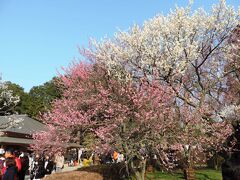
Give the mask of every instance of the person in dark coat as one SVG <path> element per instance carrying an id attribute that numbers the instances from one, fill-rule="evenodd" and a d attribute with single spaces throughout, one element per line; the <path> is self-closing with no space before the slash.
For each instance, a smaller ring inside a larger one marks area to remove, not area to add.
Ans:
<path id="1" fill-rule="evenodd" d="M 40 179 L 44 177 L 45 175 L 44 162 L 40 157 L 38 154 L 35 156 L 35 159 L 33 163 L 33 168 L 31 172 L 31 179 Z"/>
<path id="2" fill-rule="evenodd" d="M 240 180 L 240 164 L 233 161 L 228 160 L 226 161 L 222 164 L 222 174 L 223 180 Z"/>
<path id="3" fill-rule="evenodd" d="M 25 176 L 29 168 L 29 160 L 28 156 L 24 153 L 21 153 L 20 158 L 21 163 L 22 167 L 18 174 L 19 178 L 19 180 L 24 180 L 25 178 Z"/>
<path id="4" fill-rule="evenodd" d="M 225 161 L 225 162 L 222 163 L 222 174 L 223 180 L 240 180 L 240 154 L 239 152 L 235 152 L 233 153 L 228 155 L 228 156 Z"/>
<path id="5" fill-rule="evenodd" d="M 16 156 L 13 149 L 7 149 L 5 153 L 5 158 L 11 158 L 15 159 L 16 164 L 18 171 L 18 173 L 21 169 L 21 162 L 19 158 L 17 157 Z"/>
<path id="6" fill-rule="evenodd" d="M 50 175 L 52 173 L 54 165 L 54 163 L 47 154 L 45 157 L 44 163 L 45 175 Z"/>
<path id="7" fill-rule="evenodd" d="M 17 180 L 17 175 L 18 171 L 15 160 L 13 157 L 8 157 L 10 158 L 6 158 L 6 169 L 3 175 L 2 180 Z"/>

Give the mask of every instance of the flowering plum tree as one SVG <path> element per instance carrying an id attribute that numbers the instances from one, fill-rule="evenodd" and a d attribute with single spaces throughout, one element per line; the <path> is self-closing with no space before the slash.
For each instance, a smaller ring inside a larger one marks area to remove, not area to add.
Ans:
<path id="1" fill-rule="evenodd" d="M 227 121 L 218 120 L 210 118 L 206 120 L 206 119 L 202 118 L 203 114 L 208 110 L 208 107 L 192 110 L 187 106 L 182 107 L 179 117 L 180 122 L 173 127 L 173 131 L 175 132 L 175 136 L 173 138 L 173 143 L 171 148 L 175 150 L 177 154 L 176 160 L 182 160 L 183 164 L 183 168 L 190 167 L 194 167 L 194 163 L 202 163 L 204 162 L 216 152 L 229 150 L 225 146 L 226 139 L 233 133 L 231 122 Z M 205 154 L 206 158 L 201 157 Z"/>
<path id="2" fill-rule="evenodd" d="M 52 125 L 48 124 L 45 131 L 40 132 L 33 134 L 33 138 L 35 139 L 35 143 L 32 145 L 31 146 L 32 150 L 39 153 L 43 153 L 53 154 L 60 151 L 64 151 L 67 147 L 66 141 L 67 143 L 69 139 L 69 136 L 65 129 L 61 129 Z"/>
<path id="3" fill-rule="evenodd" d="M 36 140 L 32 147 L 34 150 L 38 150 L 40 146 L 44 149 L 53 152 L 59 148 L 62 150 L 66 147 L 59 144 L 64 144 L 72 142 L 79 142 L 81 137 L 77 137 L 78 134 L 81 135 L 86 131 L 88 131 L 90 126 L 89 118 L 87 113 L 89 104 L 86 103 L 91 96 L 84 92 L 88 91 L 86 90 L 94 91 L 93 86 L 88 86 L 89 79 L 91 66 L 82 63 L 78 64 L 74 62 L 70 68 L 64 70 L 65 74 L 59 76 L 59 86 L 62 87 L 63 93 L 63 98 L 53 101 L 51 111 L 44 114 L 42 120 L 49 128 L 44 132 L 38 133 L 33 136 Z M 48 141 L 50 143 L 44 143 Z M 82 132 L 80 134 L 77 132 Z"/>
<path id="4" fill-rule="evenodd" d="M 63 98 L 56 100 L 53 104 L 52 110 L 44 116 L 43 120 L 49 127 L 48 131 L 39 133 L 34 136 L 37 142 L 33 146 L 34 149 L 47 149 L 52 148 L 52 152 L 61 146 L 58 146 L 63 143 L 76 142 L 81 143 L 85 132 L 93 131 L 99 139 L 97 144 L 106 148 L 116 148 L 123 151 L 132 168 L 133 158 L 141 159 L 143 155 L 140 150 L 152 146 L 155 141 L 161 142 L 164 136 L 164 131 L 171 128 L 172 117 L 173 91 L 167 86 L 160 86 L 158 82 L 153 81 L 150 83 L 143 79 L 140 84 L 130 82 L 121 82 L 108 76 L 104 68 L 95 64 L 91 65 L 87 65 L 83 63 L 74 63 L 71 67 L 65 70 L 65 74 L 61 76 L 61 82 L 63 86 Z M 158 134 L 162 131 L 162 135 Z"/>
<path id="5" fill-rule="evenodd" d="M 13 96 L 12 92 L 9 90 L 8 90 L 7 86 L 4 82 L 0 81 L 0 115 L 5 115 L 9 114 L 12 110 L 17 104 L 19 101 L 19 97 L 17 96 Z"/>
<path id="6" fill-rule="evenodd" d="M 134 173 L 138 179 L 143 179 L 146 159 L 141 159 L 152 151 L 158 152 L 164 166 L 169 168 L 170 164 L 168 150 L 173 149 L 180 152 L 184 155 L 189 149 L 183 152 L 185 145 L 196 146 L 198 151 L 202 151 L 211 146 L 219 147 L 231 131 L 230 126 L 224 122 L 206 121 L 202 119 L 202 109 L 192 114 L 188 107 L 182 108 L 183 112 L 179 113 L 176 108 L 175 93 L 170 86 L 161 84 L 154 80 L 150 81 L 143 78 L 137 83 L 133 81 L 123 82 L 109 76 L 106 70 L 101 65 L 97 64 L 88 65 L 83 63 L 75 63 L 67 69 L 65 69 L 65 74 L 60 77 L 63 90 L 63 97 L 54 102 L 52 110 L 44 115 L 43 121 L 49 126 L 48 131 L 35 134 L 36 143 L 33 147 L 36 149 L 41 149 L 54 151 L 65 147 L 60 144 L 72 142 L 82 143 L 82 140 L 85 133 L 90 131 L 95 133 L 98 138 L 95 145 L 102 147 L 102 150 L 106 149 L 116 148 L 125 154 L 129 171 Z M 182 121 L 177 121 L 180 114 Z M 189 157 L 193 155 L 191 155 L 183 157 Z"/>
<path id="7" fill-rule="evenodd" d="M 239 23 L 239 12 L 235 12 L 233 7 L 227 6 L 225 1 L 221 0 L 219 4 L 213 6 L 211 13 L 207 13 L 202 8 L 192 12 L 190 4 L 187 8 L 177 8 L 167 16 L 159 15 L 145 22 L 142 27 L 135 25 L 127 32 L 120 32 L 116 34 L 114 39 L 107 39 L 99 43 L 93 41 L 93 48 L 85 50 L 90 57 L 96 61 L 105 64 L 109 74 L 123 80 L 127 80 L 130 78 L 138 79 L 143 77 L 149 78 L 153 74 L 158 74 L 157 79 L 163 83 L 167 83 L 176 93 L 178 104 L 186 103 L 195 108 L 203 105 L 207 101 L 212 103 L 211 109 L 218 112 L 218 105 L 220 100 L 222 90 L 224 83 L 224 64 L 231 54 L 231 44 L 227 43 L 232 32 Z"/>
<path id="8" fill-rule="evenodd" d="M 106 39 L 101 42 L 92 41 L 93 46 L 83 51 L 87 57 L 96 62 L 105 65 L 109 75 L 114 77 L 122 81 L 133 81 L 137 83 L 144 77 L 145 79 L 159 81 L 160 85 L 169 86 L 175 93 L 175 101 L 176 115 L 176 121 L 182 125 L 175 125 L 175 140 L 179 139 L 181 146 L 187 146 L 189 152 L 193 147 L 198 147 L 203 150 L 215 146 L 213 143 L 214 139 L 219 137 L 219 146 L 224 140 L 221 134 L 229 135 L 231 131 L 230 125 L 219 116 L 223 104 L 227 79 L 225 70 L 225 66 L 232 54 L 232 44 L 228 41 L 239 22 L 239 12 L 236 12 L 233 7 L 227 5 L 225 1 L 221 0 L 218 4 L 213 6 L 210 14 L 201 9 L 191 12 L 191 4 L 186 8 L 180 8 L 178 7 L 167 16 L 161 14 L 145 22 L 142 27 L 135 25 L 126 32 L 119 31 L 113 39 Z M 222 132 L 222 127 L 225 127 L 226 132 Z"/>
<path id="9" fill-rule="evenodd" d="M 234 128 L 234 132 L 231 137 L 228 138 L 228 144 L 232 147 L 230 153 L 226 153 L 225 155 L 226 163 L 229 163 L 226 161 L 231 161 L 232 165 L 233 164 L 239 165 L 238 161 L 239 157 L 240 143 L 240 103 L 239 99 L 240 85 L 240 81 L 239 77 L 240 73 L 240 62 L 239 64 L 240 56 L 239 57 L 240 49 L 239 45 L 240 39 L 240 28 L 238 25 L 234 30 L 229 40 L 229 42 L 231 45 L 231 55 L 228 60 L 224 69 L 225 75 L 227 79 L 225 83 L 226 84 L 224 100 L 224 107 L 222 108 L 221 115 L 225 120 L 231 121 Z M 233 147 L 232 145 L 234 142 Z"/>
<path id="10" fill-rule="evenodd" d="M 14 107 L 18 104 L 19 100 L 20 100 L 18 96 L 14 96 L 11 90 L 8 90 L 7 85 L 5 83 L 0 80 L 0 116 L 9 115 L 12 113 Z M 5 122 L 0 122 L 0 130 L 3 129 L 7 128 L 7 127 L 15 125 L 18 122 L 9 116 L 9 121 Z"/>
<path id="11" fill-rule="evenodd" d="M 239 13 L 237 13 L 222 0 L 218 5 L 213 6 L 212 12 L 208 13 L 201 9 L 192 12 L 190 5 L 186 8 L 177 8 L 167 16 L 159 15 L 144 23 L 143 27 L 135 26 L 127 32 L 119 32 L 114 39 L 108 39 L 100 43 L 94 42 L 92 48 L 82 50 L 83 56 L 93 64 L 74 63 L 69 68 L 64 69 L 65 73 L 59 77 L 63 90 L 62 98 L 54 101 L 52 110 L 43 116 L 44 122 L 57 131 L 64 133 L 66 138 L 59 138 L 53 135 L 53 139 L 60 142 L 81 142 L 85 132 L 92 131 L 99 137 L 98 143 L 107 148 L 117 148 L 125 153 L 129 165 L 138 179 L 143 179 L 145 160 L 141 159 L 151 150 L 157 151 L 163 164 L 169 168 L 168 149 L 178 151 L 186 161 L 189 167 L 192 163 L 193 156 L 192 149 L 197 153 L 203 152 L 211 148 L 218 150 L 222 148 L 222 144 L 232 132 L 230 124 L 219 117 L 219 113 L 224 97 L 223 89 L 226 85 L 226 79 L 224 70 L 226 62 L 231 52 L 231 46 L 228 40 L 233 30 L 239 22 Z M 43 134 L 34 136 L 41 140 L 47 137 Z M 134 159 L 138 159 L 139 165 L 134 164 Z M 141 167 L 141 172 L 134 168 Z"/>

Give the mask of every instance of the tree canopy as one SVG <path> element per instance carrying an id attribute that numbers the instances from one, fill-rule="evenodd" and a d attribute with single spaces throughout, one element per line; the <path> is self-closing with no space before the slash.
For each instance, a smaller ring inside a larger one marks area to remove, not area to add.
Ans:
<path id="1" fill-rule="evenodd" d="M 35 149 L 59 149 L 62 142 L 74 142 L 81 143 L 85 132 L 95 132 L 97 147 L 102 151 L 117 148 L 125 153 L 128 165 L 139 178 L 143 176 L 134 168 L 133 159 L 136 158 L 141 162 L 139 166 L 144 168 L 145 162 L 144 158 L 152 152 L 156 153 L 163 166 L 169 169 L 180 160 L 184 160 L 185 166 L 190 167 L 197 159 L 193 157 L 202 153 L 226 150 L 225 141 L 233 132 L 231 121 L 221 115 L 224 108 L 227 95 L 226 91 L 229 87 L 229 75 L 232 70 L 228 71 L 227 67 L 233 59 L 233 49 L 237 47 L 230 40 L 237 26 L 240 22 L 239 13 L 235 11 L 233 7 L 228 6 L 225 1 L 221 0 L 218 4 L 213 6 L 212 10 L 209 14 L 202 9 L 191 11 L 191 4 L 185 8 L 177 8 L 168 15 L 159 15 L 145 22 L 143 26 L 134 25 L 129 31 L 119 31 L 114 38 L 91 42 L 92 47 L 80 49 L 82 54 L 86 61 L 92 63 L 75 62 L 64 71 L 59 77 L 62 89 L 62 98 L 53 101 L 51 110 L 44 114 L 43 121 L 49 126 L 49 130 L 35 135 L 36 142 Z"/>
<path id="2" fill-rule="evenodd" d="M 24 91 L 24 88 L 17 84 L 8 81 L 4 83 L 4 89 L 8 91 L 9 92 L 11 92 L 12 96 L 19 97 L 18 102 L 16 102 L 14 106 L 7 110 L 9 114 L 16 114 L 14 113 L 21 114 L 26 114 L 34 118 L 39 119 L 39 116 L 45 112 L 46 112 L 51 109 L 51 102 L 58 98 L 60 98 L 60 89 L 58 86 L 57 78 L 53 78 L 53 79 L 43 84 L 43 85 L 36 86 L 32 87 L 28 93 Z"/>

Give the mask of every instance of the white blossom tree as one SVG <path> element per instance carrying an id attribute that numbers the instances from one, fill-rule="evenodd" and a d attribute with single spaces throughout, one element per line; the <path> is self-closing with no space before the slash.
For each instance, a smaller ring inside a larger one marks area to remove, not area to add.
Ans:
<path id="1" fill-rule="evenodd" d="M 85 53 L 89 53 L 94 56 L 94 60 L 105 64 L 108 69 L 110 74 L 126 81 L 129 77 L 136 78 L 143 76 L 149 77 L 154 74 L 158 74 L 159 80 L 169 84 L 176 92 L 179 99 L 194 107 L 205 100 L 210 96 L 217 100 L 219 95 L 219 88 L 221 87 L 220 80 L 224 75 L 223 66 L 224 62 L 229 56 L 231 46 L 228 42 L 228 39 L 234 29 L 239 23 L 239 12 L 235 12 L 233 7 L 226 5 L 225 1 L 221 0 L 219 4 L 212 7 L 211 14 L 201 9 L 191 12 L 191 4 L 186 8 L 177 8 L 166 16 L 161 14 L 145 22 L 142 27 L 135 25 L 127 32 L 121 31 L 117 33 L 113 39 L 106 39 L 99 43 L 93 40 L 93 47 L 90 51 L 86 50 Z"/>
<path id="2" fill-rule="evenodd" d="M 225 70 L 225 66 L 227 62 L 232 55 L 232 44 L 228 42 L 234 30 L 240 22 L 240 11 L 236 12 L 233 7 L 227 5 L 225 0 L 221 0 L 218 5 L 213 5 L 212 10 L 210 13 L 201 8 L 194 11 L 191 10 L 191 2 L 187 8 L 178 7 L 168 15 L 160 14 L 145 22 L 143 26 L 135 25 L 126 32 L 122 31 L 116 33 L 114 39 L 106 39 L 101 42 L 93 41 L 91 49 L 84 49 L 83 54 L 92 60 L 104 64 L 107 68 L 109 74 L 118 78 L 118 79 L 126 81 L 133 78 L 137 80 L 144 76 L 151 80 L 153 74 L 164 84 L 168 84 L 176 93 L 176 102 L 178 106 L 187 104 L 193 108 L 209 105 L 209 110 L 204 118 L 208 118 L 211 115 L 218 113 L 223 99 L 223 90 L 227 85 L 226 83 L 227 79 Z"/>
<path id="3" fill-rule="evenodd" d="M 193 119 L 201 123 L 192 123 L 191 128 L 199 129 L 199 124 L 223 122 L 220 113 L 224 103 L 225 90 L 227 87 L 227 76 L 228 72 L 225 71 L 225 66 L 232 55 L 232 45 L 229 40 L 234 30 L 240 22 L 240 11 L 235 11 L 234 7 L 228 6 L 224 0 L 220 0 L 218 4 L 213 6 L 211 12 L 207 12 L 203 9 L 191 10 L 191 3 L 186 8 L 178 7 L 167 15 L 160 14 L 145 22 L 143 26 L 135 25 L 127 31 L 120 31 L 111 39 L 104 39 L 102 42 L 92 41 L 92 46 L 88 49 L 83 49 L 83 53 L 86 57 L 94 62 L 103 64 L 108 69 L 108 74 L 122 81 L 128 81 L 133 79 L 140 84 L 139 79 L 144 77 L 152 81 L 154 77 L 163 84 L 170 86 L 175 93 L 175 102 L 177 115 L 176 120 L 180 122 L 182 131 L 185 131 L 188 127 L 186 121 L 189 117 L 185 117 L 187 113 L 192 114 L 198 114 Z M 192 150 L 191 146 L 204 148 L 204 143 L 201 144 L 197 136 L 194 144 L 186 144 Z M 186 133 L 185 136 L 190 136 L 190 133 Z M 179 136 L 176 132 L 173 136 Z M 189 139 L 186 137 L 179 140 Z"/>
<path id="4" fill-rule="evenodd" d="M 0 116 L 4 116 L 11 115 L 12 111 L 13 113 L 13 108 L 17 105 L 20 100 L 21 99 L 17 96 L 14 96 L 11 90 L 8 89 L 6 84 L 2 81 L 0 81 Z M 0 122 L 0 130 L 3 129 L 5 129 L 11 126 L 13 126 L 19 122 L 21 121 L 19 120 L 17 120 L 9 116 L 8 121 L 4 122 Z"/>

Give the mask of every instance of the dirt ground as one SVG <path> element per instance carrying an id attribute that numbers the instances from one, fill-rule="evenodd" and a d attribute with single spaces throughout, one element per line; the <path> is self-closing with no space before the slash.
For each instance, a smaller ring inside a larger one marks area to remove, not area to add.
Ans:
<path id="1" fill-rule="evenodd" d="M 103 180 L 103 178 L 100 174 L 96 173 L 81 171 L 73 171 L 69 172 L 55 173 L 51 175 L 44 178 L 43 180 Z"/>

